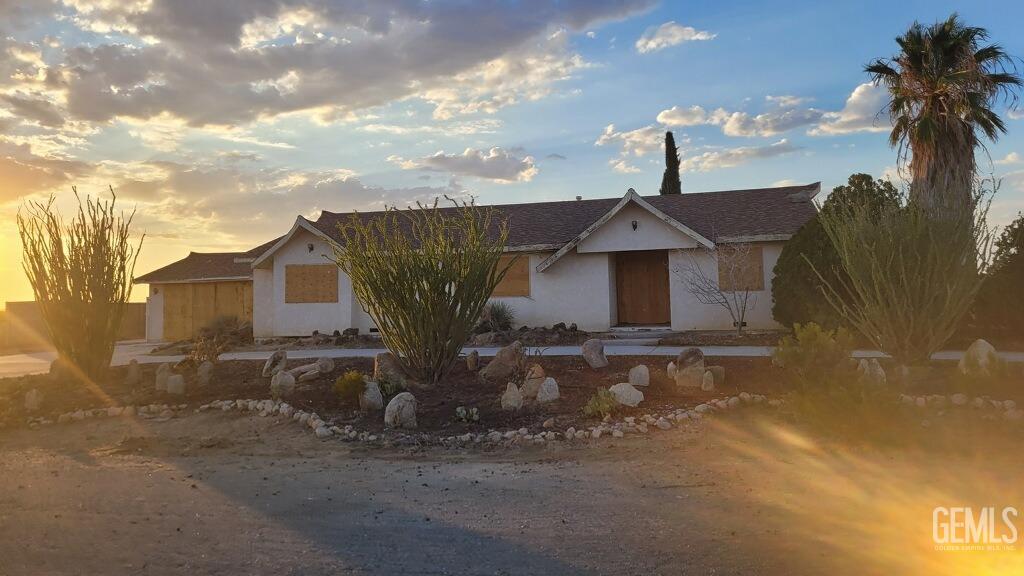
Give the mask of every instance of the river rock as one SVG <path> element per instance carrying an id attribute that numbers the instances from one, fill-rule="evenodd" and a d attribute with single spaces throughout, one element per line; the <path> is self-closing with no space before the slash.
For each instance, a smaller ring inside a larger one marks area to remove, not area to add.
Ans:
<path id="1" fill-rule="evenodd" d="M 593 338 L 588 340 L 582 345 L 581 352 L 584 359 L 590 367 L 596 369 L 608 366 L 608 361 L 604 353 L 604 347 L 603 342 L 599 339 Z"/>
<path id="2" fill-rule="evenodd" d="M 280 350 L 273 352 L 264 365 L 262 373 L 263 377 L 271 377 L 278 372 L 282 371 L 285 369 L 287 361 L 287 352 L 283 350 Z"/>
<path id="3" fill-rule="evenodd" d="M 287 371 L 282 370 L 275 373 L 271 380 L 270 389 L 271 396 L 274 398 L 283 398 L 288 397 L 294 392 L 296 385 L 296 380 L 294 376 Z"/>
<path id="4" fill-rule="evenodd" d="M 960 373 L 973 376 L 987 376 L 991 375 L 998 361 L 996 350 L 991 344 L 982 339 L 976 339 L 968 348 L 958 364 L 958 369 Z"/>
<path id="5" fill-rule="evenodd" d="M 559 399 L 560 395 L 558 385 L 554 378 L 547 377 L 540 385 L 536 394 L 536 401 L 539 403 L 548 403 Z"/>
<path id="6" fill-rule="evenodd" d="M 523 395 L 513 382 L 509 382 L 505 391 L 502 395 L 500 399 L 501 408 L 506 411 L 512 411 L 519 410 L 523 404 Z"/>
<path id="7" fill-rule="evenodd" d="M 185 381 L 184 376 L 177 374 L 170 374 L 166 381 L 166 393 L 174 395 L 184 395 L 186 391 Z"/>
<path id="8" fill-rule="evenodd" d="M 650 375 L 648 367 L 642 364 L 631 368 L 628 374 L 628 382 L 635 387 L 647 387 L 650 383 Z"/>
<path id="9" fill-rule="evenodd" d="M 499 381 L 507 379 L 514 375 L 526 362 L 525 352 L 522 345 L 519 341 L 515 341 L 499 350 L 495 356 L 480 372 L 480 376 L 485 379 L 491 381 Z"/>
<path id="10" fill-rule="evenodd" d="M 618 383 L 608 389 L 619 404 L 631 407 L 636 407 L 639 403 L 643 401 L 644 397 L 643 393 L 628 383 Z"/>
<path id="11" fill-rule="evenodd" d="M 384 408 L 383 396 L 379 386 L 376 382 L 366 382 L 365 387 L 359 398 L 359 402 L 360 410 L 364 412 L 376 411 Z"/>
<path id="12" fill-rule="evenodd" d="M 172 374 L 170 364 L 164 363 L 158 366 L 155 375 L 155 390 L 160 391 L 167 391 L 167 383 L 169 378 Z"/>
<path id="13" fill-rule="evenodd" d="M 408 392 L 403 392 L 396 395 L 387 405 L 384 415 L 384 423 L 387 428 L 402 428 L 413 429 L 417 427 L 416 414 L 417 402 L 414 396 Z"/>

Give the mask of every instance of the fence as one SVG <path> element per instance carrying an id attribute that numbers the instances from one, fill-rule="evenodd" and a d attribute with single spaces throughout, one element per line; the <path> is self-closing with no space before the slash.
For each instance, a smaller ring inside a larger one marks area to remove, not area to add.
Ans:
<path id="1" fill-rule="evenodd" d="M 35 301 L 28 302 L 6 302 L 6 312 L 0 312 L 0 350 L 7 351 L 46 349 L 49 345 L 49 340 L 40 310 Z M 124 312 L 118 336 L 119 340 L 145 339 L 146 306 L 144 303 L 128 303 Z"/>

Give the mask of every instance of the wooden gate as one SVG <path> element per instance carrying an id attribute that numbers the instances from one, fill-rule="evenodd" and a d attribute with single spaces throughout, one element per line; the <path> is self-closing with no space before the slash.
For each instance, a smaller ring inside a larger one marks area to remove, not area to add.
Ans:
<path id="1" fill-rule="evenodd" d="M 163 339 L 170 341 L 194 338 L 200 329 L 208 325 L 215 319 L 222 316 L 233 316 L 251 324 L 253 314 L 252 281 L 167 284 L 160 285 L 163 295 Z"/>

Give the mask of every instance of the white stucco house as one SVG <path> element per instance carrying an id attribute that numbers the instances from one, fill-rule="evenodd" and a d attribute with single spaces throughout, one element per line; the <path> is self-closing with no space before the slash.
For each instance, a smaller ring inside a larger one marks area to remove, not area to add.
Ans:
<path id="1" fill-rule="evenodd" d="M 549 326 L 559 322 L 574 323 L 582 330 L 603 331 L 619 327 L 661 327 L 674 330 L 728 330 L 735 327 L 726 309 L 699 302 L 683 281 L 682 270 L 696 262 L 712 277 L 716 274 L 713 252 L 719 245 L 749 244 L 747 286 L 754 298 L 745 321 L 749 329 L 779 328 L 771 316 L 771 275 L 784 243 L 817 212 L 812 200 L 820 190 L 820 182 L 810 185 L 644 197 L 630 189 L 623 197 L 493 206 L 509 224 L 508 254 L 521 256 L 492 298 L 512 305 L 518 325 Z M 372 321 L 353 294 L 350 279 L 326 258 L 341 239 L 336 226 L 352 214 L 324 212 L 314 221 L 299 216 L 285 234 L 245 253 L 190 254 L 187 258 L 135 279 L 150 286 L 147 336 L 154 341 L 186 337 L 215 316 L 232 313 L 251 321 L 255 338 L 310 335 L 314 330 L 326 333 L 353 327 L 363 332 L 375 330 Z M 360 213 L 360 218 L 373 218 L 375 213 Z"/>

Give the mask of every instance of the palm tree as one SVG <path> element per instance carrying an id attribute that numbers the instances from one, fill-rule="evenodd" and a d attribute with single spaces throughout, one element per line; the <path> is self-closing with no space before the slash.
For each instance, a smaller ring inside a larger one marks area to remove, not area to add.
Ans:
<path id="1" fill-rule="evenodd" d="M 905 34 L 895 39 L 901 51 L 890 59 L 877 59 L 865 67 L 877 85 L 885 85 L 891 97 L 887 109 L 894 126 L 890 135 L 890 145 L 898 147 L 901 165 L 910 159 L 910 199 L 933 213 L 961 210 L 973 206 L 972 188 L 976 165 L 974 151 L 980 140 L 980 134 L 994 142 L 1006 129 L 1004 122 L 992 109 L 1000 99 L 1015 107 L 1021 82 L 1011 57 L 997 44 L 987 44 L 988 34 L 984 28 L 966 26 L 954 13 L 946 20 L 927 27 L 915 22 Z"/>

